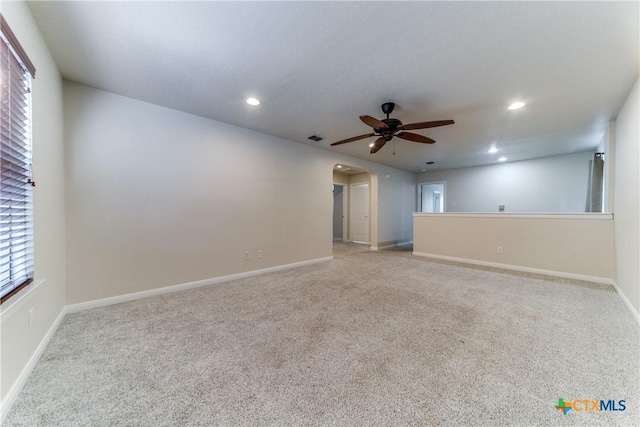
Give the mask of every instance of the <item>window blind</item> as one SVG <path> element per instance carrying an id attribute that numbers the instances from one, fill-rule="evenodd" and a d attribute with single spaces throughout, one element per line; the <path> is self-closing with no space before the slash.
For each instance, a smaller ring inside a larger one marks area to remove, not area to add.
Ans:
<path id="1" fill-rule="evenodd" d="M 29 283 L 33 277 L 32 210 L 31 145 L 31 95 L 30 91 L 32 74 L 22 58 L 24 52 L 15 39 L 3 18 L 0 47 L 1 89 L 0 140 L 0 301 L 3 302 L 21 287 Z"/>

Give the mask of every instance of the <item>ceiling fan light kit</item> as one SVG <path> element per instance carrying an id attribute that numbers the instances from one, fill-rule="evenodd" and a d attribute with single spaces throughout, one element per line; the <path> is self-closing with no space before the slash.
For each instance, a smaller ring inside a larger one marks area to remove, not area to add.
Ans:
<path id="1" fill-rule="evenodd" d="M 380 107 L 387 118 L 380 120 L 367 115 L 361 115 L 360 120 L 367 125 L 373 128 L 374 133 L 361 135 L 336 142 L 330 145 L 334 146 L 356 141 L 378 135 L 378 139 L 372 144 L 370 144 L 371 149 L 369 153 L 374 154 L 380 150 L 384 145 L 395 137 L 414 142 L 429 144 L 435 143 L 435 140 L 422 135 L 405 131 L 412 130 L 423 129 L 454 124 L 454 120 L 444 120 L 414 123 L 405 125 L 399 120 L 395 118 L 388 117 L 393 111 L 396 104 L 392 102 L 386 102 Z"/>

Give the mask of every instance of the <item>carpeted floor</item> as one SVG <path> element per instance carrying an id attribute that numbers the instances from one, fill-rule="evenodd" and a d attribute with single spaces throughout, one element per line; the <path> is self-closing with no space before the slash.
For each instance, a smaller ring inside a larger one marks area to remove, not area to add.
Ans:
<path id="1" fill-rule="evenodd" d="M 5 426 L 301 426 L 534 425 L 639 425 L 640 329 L 612 287 L 518 275 L 426 260 L 404 251 L 370 252 L 357 245 L 337 244 L 332 262 L 67 315 L 8 415 Z M 626 411 L 570 411 L 565 415 L 554 408 L 560 399 L 625 400 Z"/>

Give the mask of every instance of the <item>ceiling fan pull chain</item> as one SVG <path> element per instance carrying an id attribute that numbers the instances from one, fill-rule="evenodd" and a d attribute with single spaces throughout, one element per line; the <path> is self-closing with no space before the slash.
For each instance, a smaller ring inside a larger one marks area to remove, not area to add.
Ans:
<path id="1" fill-rule="evenodd" d="M 395 152 L 395 148 L 396 142 L 394 138 L 393 142 L 394 140 L 393 145 L 393 155 L 397 154 Z"/>

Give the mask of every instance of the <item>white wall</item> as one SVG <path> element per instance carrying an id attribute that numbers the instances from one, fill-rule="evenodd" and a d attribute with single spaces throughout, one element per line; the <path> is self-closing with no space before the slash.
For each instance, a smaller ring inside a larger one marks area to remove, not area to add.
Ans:
<path id="1" fill-rule="evenodd" d="M 345 163 L 371 172 L 373 182 L 376 175 L 392 174 L 392 178 L 372 187 L 381 207 L 372 237 L 411 239 L 415 175 L 309 146 L 285 140 L 71 83 L 64 83 L 67 175 L 67 243 L 68 269 L 67 302 L 71 304 L 330 256 L 332 252 L 332 199 L 333 165 Z M 263 250 L 263 259 L 255 259 L 256 250 Z M 251 252 L 251 261 L 244 261 L 245 250 Z M 412 196 L 402 199 L 408 188 Z"/>
<path id="2" fill-rule="evenodd" d="M 535 272 L 613 284 L 614 259 L 613 222 L 611 214 L 553 214 L 549 215 L 515 214 L 431 214 L 415 213 L 414 218 L 414 254 L 461 261 L 531 272 Z M 497 247 L 502 248 L 502 253 L 498 253 Z"/>
<path id="3" fill-rule="evenodd" d="M 334 171 L 333 176 L 333 182 L 336 183 L 341 183 L 347 185 L 349 185 L 349 175 L 337 172 Z"/>
<path id="4" fill-rule="evenodd" d="M 583 152 L 573 154 L 499 164 L 423 173 L 418 175 L 417 182 L 425 182 L 446 181 L 446 201 L 445 212 L 498 212 L 498 205 L 505 204 L 505 212 L 584 212 L 587 192 L 588 163 L 594 153 Z"/>
<path id="5" fill-rule="evenodd" d="M 616 282 L 622 292 L 634 308 L 636 313 L 640 312 L 640 177 L 639 169 L 640 161 L 640 152 L 639 119 L 640 113 L 639 84 L 637 80 L 616 120 L 615 139 L 616 160 L 615 167 L 615 193 L 614 208 L 615 218 L 614 222 L 615 234 L 616 264 Z"/>
<path id="6" fill-rule="evenodd" d="M 33 81 L 32 90 L 33 114 L 33 174 L 37 185 L 34 189 L 34 234 L 35 282 L 41 284 L 32 287 L 32 291 L 20 300 L 20 293 L 3 304 L 0 319 L 1 348 L 0 355 L 0 394 L 3 405 L 27 366 L 30 359 L 64 307 L 65 303 L 65 229 L 64 212 L 65 206 L 62 101 L 62 86 L 60 76 L 54 63 L 25 3 L 21 2 L 2 2 L 2 13 L 36 68 L 36 77 Z M 33 308 L 33 321 L 30 329 L 28 312 Z"/>

